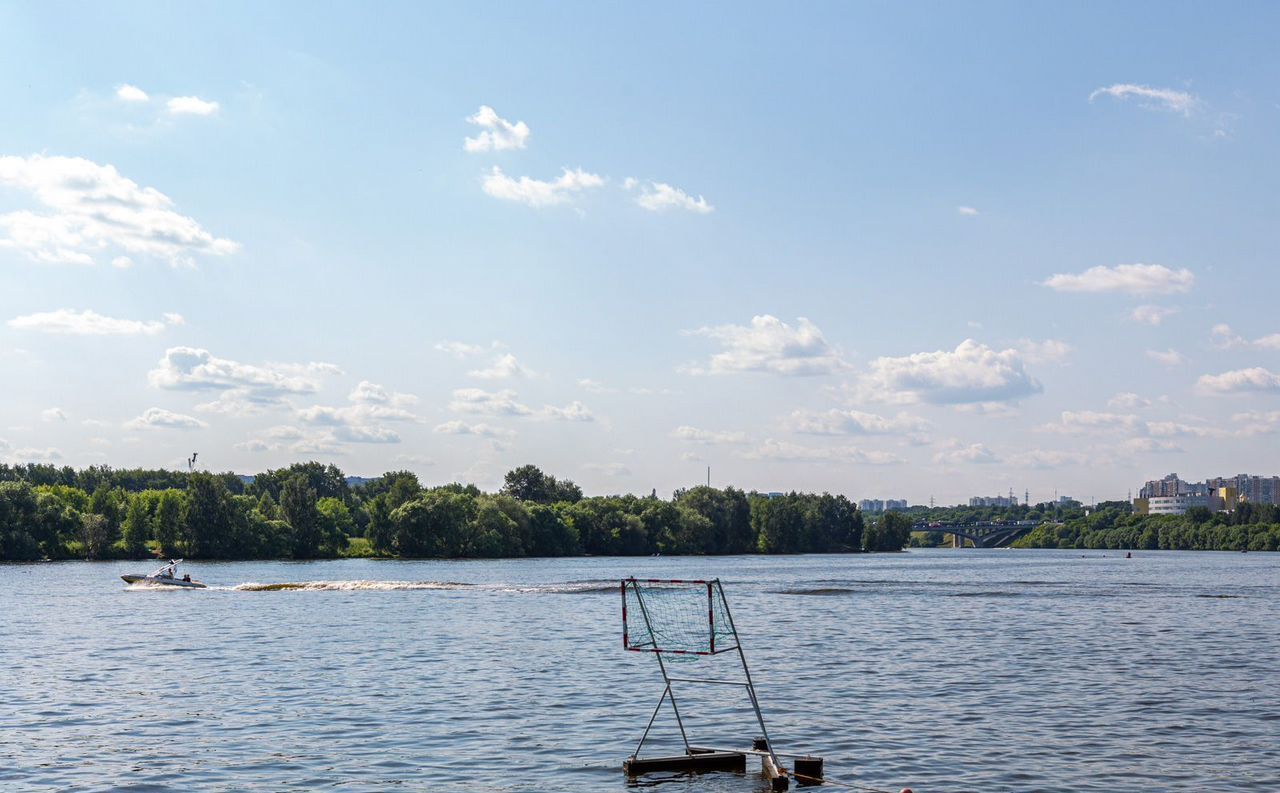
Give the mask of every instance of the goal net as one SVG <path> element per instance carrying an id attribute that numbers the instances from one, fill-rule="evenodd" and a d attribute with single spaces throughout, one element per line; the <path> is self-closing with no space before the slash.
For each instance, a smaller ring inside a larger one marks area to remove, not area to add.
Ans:
<path id="1" fill-rule="evenodd" d="M 623 613 L 623 640 L 625 649 L 633 651 L 667 653 L 678 655 L 712 655 L 738 648 L 737 637 L 719 581 L 652 580 L 629 578 L 621 581 Z"/>

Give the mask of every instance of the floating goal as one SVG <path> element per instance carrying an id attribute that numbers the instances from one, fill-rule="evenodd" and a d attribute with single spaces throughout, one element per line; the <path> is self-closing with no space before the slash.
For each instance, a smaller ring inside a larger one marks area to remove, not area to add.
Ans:
<path id="1" fill-rule="evenodd" d="M 720 580 L 671 580 L 627 578 L 621 581 L 623 644 L 626 650 L 654 654 L 666 685 L 634 753 L 624 763 L 624 771 L 633 776 L 653 771 L 744 770 L 748 753 L 760 757 L 763 772 L 774 790 L 786 790 L 791 777 L 773 749 L 739 638 Z M 723 749 L 692 745 L 674 693 L 673 683 L 740 686 L 746 691 L 761 736 L 754 739 L 751 749 Z M 663 704 L 669 702 L 687 754 L 673 757 L 639 758 L 640 753 Z M 729 679 L 671 675 L 666 665 L 669 660 L 697 661 L 701 657 L 736 652 L 741 665 L 741 679 Z M 822 778 L 822 758 L 792 755 L 796 778 L 820 783 Z"/>

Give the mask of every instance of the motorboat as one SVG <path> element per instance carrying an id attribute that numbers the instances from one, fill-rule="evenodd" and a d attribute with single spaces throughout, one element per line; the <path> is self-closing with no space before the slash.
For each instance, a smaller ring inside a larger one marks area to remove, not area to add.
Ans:
<path id="1" fill-rule="evenodd" d="M 127 583 L 174 587 L 179 588 L 206 588 L 206 584 L 191 579 L 189 573 L 178 578 L 177 567 L 184 560 L 176 559 L 155 571 L 149 574 L 125 574 L 120 577 Z"/>

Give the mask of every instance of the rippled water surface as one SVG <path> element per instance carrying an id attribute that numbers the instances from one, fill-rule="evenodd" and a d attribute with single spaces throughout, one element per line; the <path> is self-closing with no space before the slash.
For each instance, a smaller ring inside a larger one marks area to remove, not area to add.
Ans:
<path id="1" fill-rule="evenodd" d="M 631 752 L 663 687 L 654 658 L 621 649 L 619 576 L 723 579 L 776 747 L 826 756 L 829 776 L 887 790 L 944 791 L 1278 791 L 1280 782 L 1280 555 L 1172 553 L 936 551 L 895 555 L 418 562 L 355 560 L 303 563 L 204 563 L 190 570 L 214 588 L 200 591 L 147 591 L 126 587 L 117 577 L 146 565 L 82 562 L 0 566 L 0 790 L 315 790 L 621 791 L 628 787 L 620 763 Z M 741 746 L 758 733 L 738 689 L 676 689 L 695 744 Z M 748 774 L 666 775 L 640 782 L 667 791 L 757 791 L 766 789 L 752 763 Z M 723 658 L 679 665 L 674 674 L 723 673 Z M 667 711 L 659 716 L 655 752 L 675 744 Z"/>

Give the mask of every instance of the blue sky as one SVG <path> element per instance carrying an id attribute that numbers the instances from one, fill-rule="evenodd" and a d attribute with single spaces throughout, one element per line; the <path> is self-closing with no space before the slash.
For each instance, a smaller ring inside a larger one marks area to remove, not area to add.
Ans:
<path id="1" fill-rule="evenodd" d="M 512 466 L 532 461 L 594 493 L 668 491 L 703 480 L 765 490 L 801 489 L 947 503 L 997 491 L 1113 499 L 1170 470 L 1189 478 L 1279 471 L 1280 325 L 1275 308 L 1280 69 L 1274 6 L 970 4 L 643 5 L 550 3 L 503 9 L 407 4 L 0 4 L 0 460 L 179 467 L 193 449 L 212 469 L 251 472 L 309 458 L 334 462 L 353 475 L 409 467 L 429 482 L 461 480 L 492 488 Z"/>

